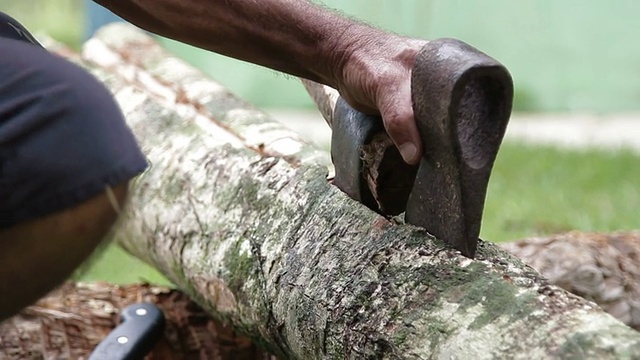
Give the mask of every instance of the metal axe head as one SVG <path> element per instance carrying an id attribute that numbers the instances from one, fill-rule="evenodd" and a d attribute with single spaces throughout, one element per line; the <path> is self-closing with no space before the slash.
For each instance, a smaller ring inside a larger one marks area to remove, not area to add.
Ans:
<path id="1" fill-rule="evenodd" d="M 424 156 L 418 166 L 406 165 L 395 147 L 391 145 L 382 148 L 383 153 L 376 164 L 367 164 L 363 151 L 384 128 L 380 117 L 367 116 L 353 109 L 342 98 L 337 101 L 332 120 L 332 156 L 336 173 L 334 184 L 354 199 L 385 215 L 395 215 L 405 211 L 406 222 L 422 227 L 436 237 L 450 244 L 464 255 L 470 257 L 475 255 L 489 177 L 511 113 L 513 86 L 510 75 L 504 66 L 478 50 L 460 41 L 452 39 L 440 39 L 428 42 L 421 50 L 415 62 L 412 73 L 412 96 L 414 112 L 424 149 Z M 375 181 L 369 183 L 363 172 L 365 165 L 375 171 Z"/>
<path id="2" fill-rule="evenodd" d="M 397 215 L 405 211 L 406 203 L 416 175 L 417 167 L 405 163 L 396 147 L 385 134 L 382 119 L 377 116 L 366 115 L 352 108 L 342 98 L 338 98 L 332 116 L 332 127 L 331 154 L 335 170 L 335 177 L 332 183 L 352 198 L 362 203 L 371 209 L 384 215 Z M 376 135 L 385 135 L 380 139 L 376 139 Z"/>
<path id="3" fill-rule="evenodd" d="M 423 227 L 433 235 L 449 243 L 467 257 L 473 257 L 476 250 L 489 176 L 509 120 L 512 106 L 513 88 L 511 76 L 504 66 L 480 51 L 460 41 L 452 39 L 440 39 L 430 42 L 422 48 L 415 62 L 412 74 L 412 92 L 414 112 L 424 149 L 424 153 L 406 208 L 405 221 Z"/>

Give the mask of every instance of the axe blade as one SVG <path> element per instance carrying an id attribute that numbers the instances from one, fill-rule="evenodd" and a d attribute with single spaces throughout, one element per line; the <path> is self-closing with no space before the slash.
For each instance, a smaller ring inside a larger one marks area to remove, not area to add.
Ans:
<path id="1" fill-rule="evenodd" d="M 503 65 L 473 47 L 455 39 L 439 39 L 427 43 L 421 50 L 416 60 L 412 73 L 412 97 L 415 116 L 424 149 L 424 153 L 413 188 L 408 199 L 405 216 L 407 222 L 424 228 L 434 236 L 450 244 L 464 255 L 473 258 L 476 251 L 489 177 L 510 117 L 513 94 L 512 77 Z"/>
<path id="2" fill-rule="evenodd" d="M 352 108 L 342 97 L 338 98 L 333 111 L 331 147 L 331 155 L 335 170 L 334 184 L 353 199 L 362 203 L 377 212 L 377 204 L 363 177 L 363 162 L 361 157 L 362 147 L 370 142 L 375 134 L 384 130 L 381 118 L 364 114 Z"/>

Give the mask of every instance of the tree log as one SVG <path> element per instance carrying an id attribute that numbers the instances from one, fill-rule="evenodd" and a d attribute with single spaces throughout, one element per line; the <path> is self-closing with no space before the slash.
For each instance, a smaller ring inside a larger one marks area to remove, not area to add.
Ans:
<path id="1" fill-rule="evenodd" d="M 158 268 L 216 318 L 228 322 L 279 357 L 303 359 L 326 358 L 483 359 L 506 358 L 632 358 L 640 356 L 640 335 L 586 300 L 547 283 L 536 271 L 491 243 L 480 241 L 476 260 L 467 259 L 418 227 L 398 223 L 380 216 L 348 198 L 326 180 L 328 158 L 254 108 L 244 104 L 214 82 L 176 58 L 165 53 L 148 36 L 127 26 L 113 25 L 88 42 L 83 57 L 113 91 L 152 165 L 136 182 L 130 204 L 115 238 L 129 251 Z"/>
<path id="2" fill-rule="evenodd" d="M 535 237 L 500 245 L 521 259 L 538 271 L 552 283 L 564 289 L 596 303 L 606 311 L 636 330 L 640 330 L 640 232 L 588 233 L 574 231 L 545 237 Z"/>

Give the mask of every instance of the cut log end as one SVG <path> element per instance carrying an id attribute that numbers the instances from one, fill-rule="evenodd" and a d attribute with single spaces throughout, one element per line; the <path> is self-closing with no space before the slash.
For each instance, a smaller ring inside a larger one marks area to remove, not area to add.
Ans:
<path id="1" fill-rule="evenodd" d="M 546 237 L 534 237 L 502 245 L 505 249 L 523 260 L 537 270 L 553 284 L 596 303 L 606 311 L 636 330 L 640 330 L 640 232 L 588 233 L 573 231 Z"/>

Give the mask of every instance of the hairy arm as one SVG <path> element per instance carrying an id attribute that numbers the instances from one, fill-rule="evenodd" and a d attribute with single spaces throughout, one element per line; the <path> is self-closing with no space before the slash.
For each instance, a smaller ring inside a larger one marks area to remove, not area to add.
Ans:
<path id="1" fill-rule="evenodd" d="M 417 53 L 424 42 L 387 33 L 341 16 L 305 0 L 95 0 L 100 4 L 133 23 L 152 32 L 225 55 L 319 82 L 336 88 L 351 105 L 363 112 L 382 115 L 387 130 L 407 161 L 416 164 L 421 152 L 421 145 L 413 116 L 410 85 L 410 71 Z"/>

